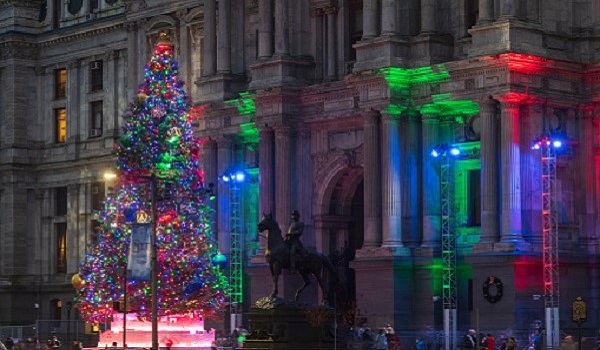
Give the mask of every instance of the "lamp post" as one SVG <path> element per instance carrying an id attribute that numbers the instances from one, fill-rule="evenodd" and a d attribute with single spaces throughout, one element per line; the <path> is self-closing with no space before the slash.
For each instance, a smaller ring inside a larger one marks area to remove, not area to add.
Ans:
<path id="1" fill-rule="evenodd" d="M 151 241 L 151 298 L 152 296 L 151 304 L 152 314 L 151 312 L 152 342 L 152 350 L 159 350 L 158 335 L 158 299 L 157 301 L 158 294 L 157 287 L 158 289 L 157 263 L 158 265 L 157 256 L 157 235 L 156 228 L 157 221 L 156 214 L 157 216 L 156 203 L 156 177 L 153 172 L 149 177 L 151 185 L 151 204 L 152 218 Z"/>
<path id="2" fill-rule="evenodd" d="M 34 303 L 34 307 L 36 314 L 36 320 L 35 333 L 36 345 L 36 349 L 39 349 L 40 347 L 39 336 L 39 311 L 40 307 L 39 303 Z"/>
<path id="3" fill-rule="evenodd" d="M 127 266 L 123 266 L 123 276 L 122 274 L 123 281 L 123 307 L 122 305 L 123 313 L 123 338 L 122 342 L 123 344 L 123 348 L 127 347 L 126 346 L 126 342 L 127 312 Z M 108 171 L 103 174 L 103 176 L 106 182 L 112 182 L 118 177 L 113 171 Z M 111 190 L 107 191 L 107 195 L 112 195 Z M 109 186 L 109 189 L 112 189 L 112 186 Z"/>
<path id="4" fill-rule="evenodd" d="M 66 303 L 67 321 L 67 347 L 70 347 L 71 339 L 71 313 L 72 307 L 73 305 L 71 301 L 67 301 Z"/>
<path id="5" fill-rule="evenodd" d="M 450 158 L 460 155 L 460 150 L 456 147 L 446 144 L 435 145 L 430 154 L 435 158 L 441 157 L 440 170 L 440 193 L 442 237 L 442 259 L 444 264 L 442 281 L 443 293 L 443 301 L 445 344 L 445 350 L 456 349 L 457 311 L 456 263 L 456 238 L 454 233 L 452 208 L 453 204 L 452 196 L 451 171 L 451 167 Z"/>
<path id="6" fill-rule="evenodd" d="M 127 313 L 127 309 L 128 305 L 127 298 L 127 268 L 125 265 L 124 269 L 123 274 L 123 307 L 123 339 L 122 341 L 124 350 L 126 347 L 126 341 Z"/>

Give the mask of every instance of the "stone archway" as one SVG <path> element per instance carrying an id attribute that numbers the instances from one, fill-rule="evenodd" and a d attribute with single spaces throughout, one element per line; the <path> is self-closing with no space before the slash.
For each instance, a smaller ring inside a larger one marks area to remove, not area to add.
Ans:
<path id="1" fill-rule="evenodd" d="M 317 248 L 327 254 L 332 253 L 350 247 L 352 259 L 356 250 L 361 248 L 364 239 L 363 234 L 364 203 L 363 190 L 363 167 L 357 164 L 362 164 L 362 153 L 355 149 L 350 162 L 348 152 L 341 150 L 335 150 L 319 156 L 315 159 L 314 169 L 318 169 L 315 175 L 315 186 L 313 196 L 314 200 L 313 215 L 315 226 L 315 235 Z"/>
<path id="2" fill-rule="evenodd" d="M 349 262 L 354 259 L 356 250 L 361 249 L 364 239 L 364 207 L 363 184 L 363 166 L 357 165 L 362 163 L 362 153 L 354 151 L 349 157 L 348 152 L 337 150 L 321 155 L 315 159 L 314 169 L 317 169 L 315 180 L 313 216 L 315 227 L 315 236 L 318 249 L 329 255 L 336 268 L 338 278 L 336 307 L 344 314 L 344 320 L 348 317 L 353 318 L 356 302 L 356 279 L 354 270 L 350 268 Z"/>

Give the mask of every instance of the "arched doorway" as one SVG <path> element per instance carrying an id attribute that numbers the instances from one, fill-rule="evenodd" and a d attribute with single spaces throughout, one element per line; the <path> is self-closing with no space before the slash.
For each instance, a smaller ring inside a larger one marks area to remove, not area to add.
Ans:
<path id="1" fill-rule="evenodd" d="M 315 232 L 317 243 L 325 254 L 329 256 L 337 270 L 338 282 L 336 286 L 336 307 L 342 314 L 343 321 L 348 326 L 355 325 L 356 297 L 356 282 L 354 270 L 350 268 L 350 261 L 354 260 L 356 251 L 362 248 L 364 237 L 364 220 L 363 167 L 346 165 L 342 160 L 330 164 L 329 171 L 322 181 L 317 181 L 320 185 L 316 190 L 317 207 L 315 211 Z"/>

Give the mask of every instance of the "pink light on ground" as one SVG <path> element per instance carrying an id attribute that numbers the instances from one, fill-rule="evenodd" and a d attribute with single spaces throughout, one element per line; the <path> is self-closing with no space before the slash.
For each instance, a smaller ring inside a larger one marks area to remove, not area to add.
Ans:
<path id="1" fill-rule="evenodd" d="M 209 334 L 204 328 L 204 322 L 202 318 L 183 315 L 169 316 L 158 318 L 158 330 L 159 344 L 162 348 L 167 346 L 196 348 L 209 347 L 214 339 L 214 335 L 212 331 Z M 145 320 L 139 319 L 134 313 L 127 315 L 127 331 L 126 338 L 128 347 L 137 347 L 150 348 L 152 343 L 152 325 L 150 320 Z M 108 347 L 115 341 L 121 347 L 123 339 L 123 314 L 113 314 L 113 318 L 110 329 L 101 333 L 98 345 L 99 348 Z"/>

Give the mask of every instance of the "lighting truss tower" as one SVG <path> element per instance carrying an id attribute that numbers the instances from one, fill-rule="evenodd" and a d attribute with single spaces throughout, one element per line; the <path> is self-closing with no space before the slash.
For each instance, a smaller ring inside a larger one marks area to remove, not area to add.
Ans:
<path id="1" fill-rule="evenodd" d="M 460 150 L 456 147 L 446 144 L 437 144 L 430 153 L 435 158 L 440 157 L 440 185 L 442 248 L 443 272 L 442 280 L 443 294 L 443 308 L 445 343 L 445 350 L 452 350 L 457 348 L 457 295 L 456 272 L 456 258 L 457 254 L 456 239 L 454 229 L 452 206 L 453 206 L 452 166 L 451 157 L 456 157 L 460 155 Z"/>
<path id="2" fill-rule="evenodd" d="M 451 173 L 451 167 L 450 156 L 444 152 L 441 161 L 440 183 L 441 209 L 442 249 L 443 271 L 443 304 L 444 320 L 445 350 L 456 349 L 457 310 L 456 265 L 456 238 L 454 232 L 452 213 L 453 198 L 452 194 Z"/>
<path id="3" fill-rule="evenodd" d="M 554 197 L 556 186 L 556 143 L 545 137 L 538 143 L 538 147 L 542 152 L 542 218 L 543 240 L 543 268 L 545 308 L 546 347 L 553 349 L 558 348 L 559 340 L 559 277 L 558 234 L 557 215 L 553 196 Z"/>
<path id="4" fill-rule="evenodd" d="M 230 323 L 232 332 L 236 328 L 240 328 L 242 321 L 243 297 L 243 279 L 242 241 L 241 227 L 240 196 L 240 187 L 236 180 L 232 180 L 230 188 L 230 227 L 231 231 L 230 252 L 230 278 L 231 292 L 230 315 Z"/>

